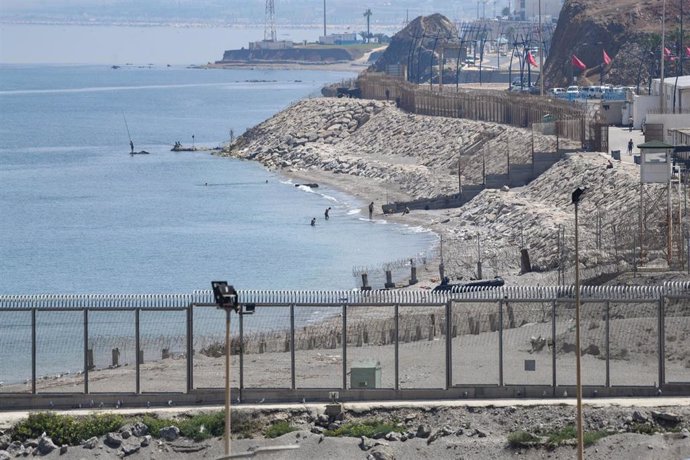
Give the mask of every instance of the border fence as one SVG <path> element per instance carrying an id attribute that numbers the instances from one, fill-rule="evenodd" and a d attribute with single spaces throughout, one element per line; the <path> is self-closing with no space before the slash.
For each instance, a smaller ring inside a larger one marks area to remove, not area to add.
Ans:
<path id="1" fill-rule="evenodd" d="M 579 142 L 585 150 L 608 152 L 608 125 L 588 116 L 586 107 L 576 103 L 507 92 L 473 89 L 436 91 L 382 74 L 368 72 L 358 77 L 357 82 L 363 98 L 395 101 L 401 109 L 415 114 L 469 119 L 510 125 L 525 128 L 544 121 L 547 116 L 553 117 L 555 125 L 554 135 Z"/>
<path id="2" fill-rule="evenodd" d="M 575 290 L 573 286 L 534 287 L 470 288 L 459 292 L 437 292 L 420 290 L 346 291 L 239 291 L 239 304 L 256 306 L 254 316 L 231 314 L 232 328 L 231 354 L 233 398 L 240 402 L 325 400 L 336 390 L 341 400 L 434 399 L 485 397 L 561 397 L 575 394 Z M 209 404 L 223 401 L 225 312 L 214 307 L 212 291 L 197 291 L 190 294 L 148 295 L 74 295 L 0 296 L 0 323 L 5 329 L 0 336 L 0 406 L 4 409 L 62 407 L 102 407 L 106 405 Z M 690 283 L 671 283 L 652 287 L 581 287 L 582 373 L 586 396 L 690 395 Z"/>

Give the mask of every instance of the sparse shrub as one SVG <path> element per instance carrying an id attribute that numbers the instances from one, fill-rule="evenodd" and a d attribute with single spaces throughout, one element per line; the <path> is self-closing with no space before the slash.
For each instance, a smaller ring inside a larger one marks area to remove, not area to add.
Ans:
<path id="1" fill-rule="evenodd" d="M 334 430 L 327 430 L 323 433 L 327 436 L 338 437 L 357 437 L 364 436 L 372 438 L 376 435 L 384 435 L 393 432 L 403 432 L 405 428 L 396 426 L 395 422 L 387 423 L 377 420 L 366 420 L 361 422 L 349 422 Z"/>
<path id="2" fill-rule="evenodd" d="M 558 446 L 562 444 L 568 440 L 577 438 L 577 432 L 576 427 L 572 425 L 569 425 L 559 430 L 554 432 L 549 435 L 547 440 L 548 444 L 554 446 Z"/>
<path id="3" fill-rule="evenodd" d="M 653 426 L 651 425 L 652 424 L 635 422 L 631 426 L 629 431 L 641 434 L 647 434 L 649 435 L 654 434 L 655 430 Z"/>
<path id="4" fill-rule="evenodd" d="M 286 421 L 281 421 L 272 425 L 267 428 L 264 434 L 266 438 L 275 438 L 283 435 L 297 430 L 297 428 L 293 427 Z"/>
<path id="5" fill-rule="evenodd" d="M 532 434 L 525 431 L 517 431 L 509 434 L 507 438 L 510 447 L 515 448 L 530 447 L 539 442 L 540 438 Z"/>
<path id="6" fill-rule="evenodd" d="M 572 425 L 569 425 L 557 431 L 550 434 L 548 438 L 547 444 L 552 447 L 556 447 L 573 440 L 577 440 L 577 431 L 576 427 Z M 595 431 L 589 432 L 585 431 L 583 434 L 584 447 L 590 446 L 602 438 L 611 435 L 605 431 Z"/>
<path id="7" fill-rule="evenodd" d="M 102 436 L 109 432 L 118 430 L 126 422 L 122 416 L 114 414 L 96 414 L 83 417 L 76 417 L 48 412 L 31 413 L 28 418 L 16 424 L 13 431 L 13 438 L 22 441 L 31 438 L 37 438 L 45 432 L 57 445 L 66 444 L 75 445 L 94 436 Z"/>
<path id="8" fill-rule="evenodd" d="M 148 426 L 152 435 L 158 438 L 158 433 L 161 428 L 172 426 L 178 427 L 182 436 L 188 437 L 198 441 L 210 438 L 216 436 L 223 436 L 225 428 L 225 414 L 222 410 L 217 412 L 202 413 L 187 417 L 171 419 L 161 418 L 148 415 L 143 417 L 141 421 Z M 251 438 L 253 434 L 260 431 L 262 427 L 261 422 L 241 413 L 232 413 L 231 427 L 232 433 L 237 434 L 244 438 Z"/>
<path id="9" fill-rule="evenodd" d="M 607 431 L 594 431 L 592 432 L 585 432 L 583 435 L 584 446 L 587 447 L 594 444 L 599 440 L 610 435 Z"/>

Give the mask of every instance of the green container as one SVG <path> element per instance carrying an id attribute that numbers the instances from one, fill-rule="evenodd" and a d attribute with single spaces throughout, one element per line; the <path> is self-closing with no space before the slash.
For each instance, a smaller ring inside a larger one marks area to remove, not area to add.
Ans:
<path id="1" fill-rule="evenodd" d="M 381 388 L 381 366 L 379 361 L 365 361 L 355 363 L 351 368 L 351 378 L 350 387 L 353 388 L 363 389 L 370 388 Z"/>

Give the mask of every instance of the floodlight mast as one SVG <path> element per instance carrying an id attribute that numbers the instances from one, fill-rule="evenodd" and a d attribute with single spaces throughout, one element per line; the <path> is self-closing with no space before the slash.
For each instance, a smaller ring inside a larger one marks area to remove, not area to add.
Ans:
<path id="1" fill-rule="evenodd" d="M 230 409 L 231 399 L 230 389 L 231 351 L 230 347 L 231 343 L 230 337 L 231 323 L 231 311 L 239 312 L 239 305 L 237 292 L 232 285 L 228 285 L 226 281 L 212 281 L 212 286 L 214 297 L 218 308 L 225 310 L 226 314 L 225 355 L 225 418 L 224 445 L 224 454 L 229 457 L 231 452 L 231 444 L 230 440 L 231 432 L 231 413 Z"/>
<path id="2" fill-rule="evenodd" d="M 578 460 L 583 460 L 584 456 L 583 450 L 584 446 L 584 425 L 583 420 L 582 397 L 581 366 L 580 321 L 580 294 L 579 259 L 578 222 L 578 206 L 582 197 L 586 190 L 586 187 L 578 187 L 572 194 L 572 203 L 574 204 L 575 218 L 575 298 L 576 316 L 575 320 L 576 324 L 576 385 L 577 407 L 577 456 Z"/>

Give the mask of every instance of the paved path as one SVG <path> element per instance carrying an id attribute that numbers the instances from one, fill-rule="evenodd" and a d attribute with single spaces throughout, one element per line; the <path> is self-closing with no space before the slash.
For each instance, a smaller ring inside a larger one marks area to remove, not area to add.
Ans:
<path id="1" fill-rule="evenodd" d="M 616 127 L 613 126 L 609 128 L 609 155 L 611 150 L 621 150 L 621 161 L 625 163 L 633 163 L 633 156 L 627 154 L 627 146 L 629 139 L 632 139 L 634 144 L 633 154 L 640 154 L 637 145 L 644 143 L 644 136 L 641 130 L 633 130 L 631 133 L 628 128 Z"/>

